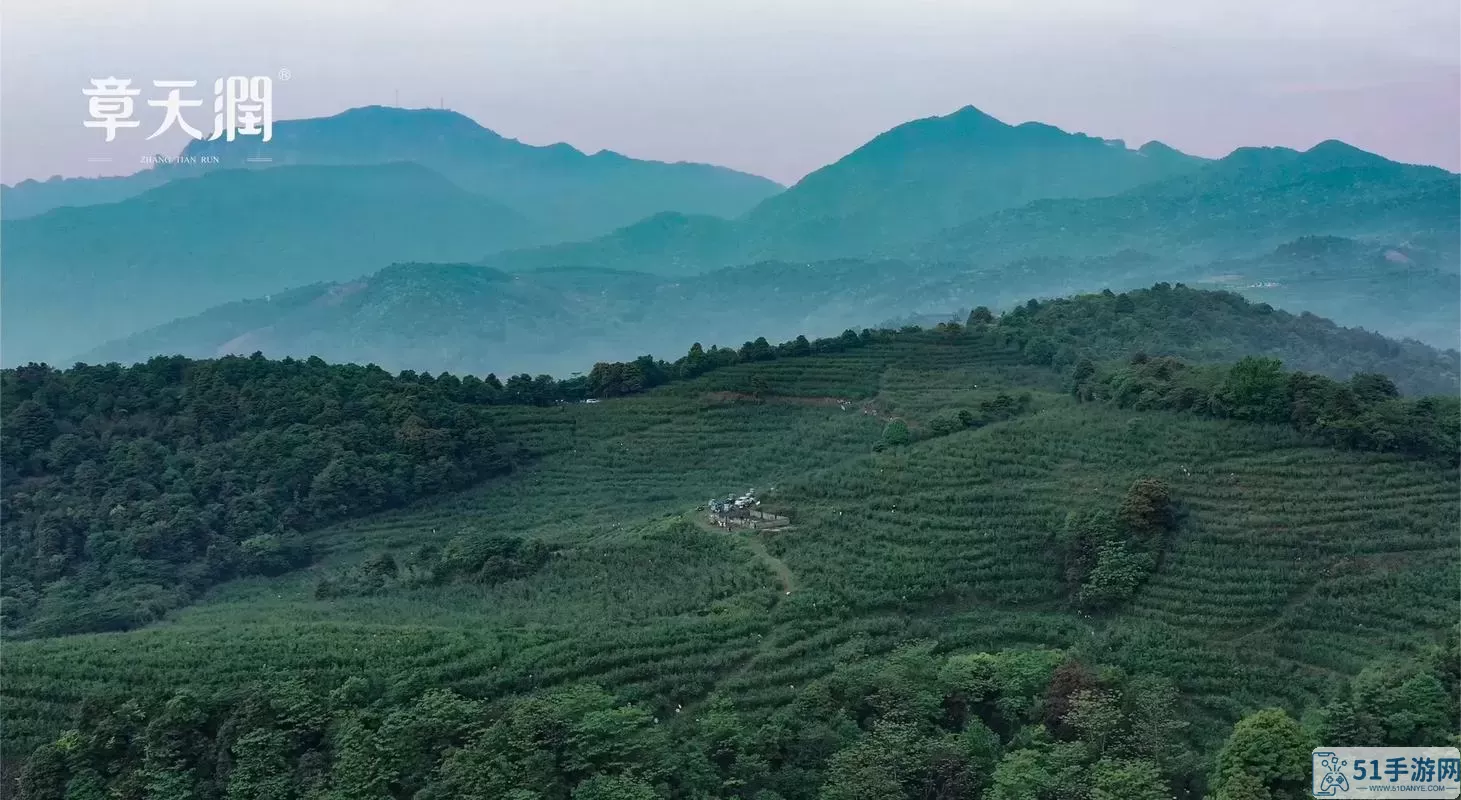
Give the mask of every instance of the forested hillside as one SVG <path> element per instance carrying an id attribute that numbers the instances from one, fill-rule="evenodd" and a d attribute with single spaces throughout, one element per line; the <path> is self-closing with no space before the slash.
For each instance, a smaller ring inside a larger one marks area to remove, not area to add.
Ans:
<path id="1" fill-rule="evenodd" d="M 36 636 L 136 627 L 192 599 L 209 586 L 238 576 L 281 573 L 309 563 L 311 552 L 299 533 L 332 521 L 407 504 L 417 499 L 466 486 L 511 468 L 510 454 L 500 451 L 492 425 L 479 406 L 495 389 L 474 378 L 392 376 L 375 367 L 330 366 L 319 360 L 276 362 L 258 357 L 199 362 L 162 357 L 134 367 L 80 366 L 64 371 L 34 365 L 4 372 L 0 390 L 6 432 L 0 452 L 4 472 L 3 633 Z"/>
<path id="2" fill-rule="evenodd" d="M 1000 328 L 1020 338 L 1030 359 L 1064 369 L 1074 363 L 1082 352 L 1095 360 L 1120 359 L 1137 353 L 1174 356 L 1199 363 L 1225 363 L 1247 356 L 1272 356 L 1291 368 L 1344 379 L 1359 373 L 1383 373 L 1409 394 L 1455 395 L 1461 382 L 1461 361 L 1455 351 L 1440 352 L 1414 341 L 1398 341 L 1363 330 L 1341 327 L 1326 319 L 1303 313 L 1297 315 L 1226 292 L 1212 292 L 1158 283 L 1154 288 L 1117 294 L 1110 291 L 1028 304 L 1000 317 Z"/>
<path id="3" fill-rule="evenodd" d="M 582 376 L 480 380 L 256 358 L 5 372 L 7 453 L 5 579 L 34 592 L 30 626 L 89 591 L 114 604 L 187 580 L 230 540 L 251 555 L 260 535 L 294 543 L 308 564 L 247 568 L 190 583 L 192 594 L 147 606 L 166 618 L 136 630 L 7 641 L 3 709 L 6 752 L 32 752 L 21 778 L 21 797 L 734 798 L 971 797 L 1010 800 L 1303 796 L 1312 743 L 1411 744 L 1444 741 L 1458 712 L 1454 599 L 1435 588 L 1457 583 L 1458 401 L 1399 395 L 1397 383 L 1446 386 L 1456 373 L 1440 358 L 1220 295 L 1161 285 L 1149 290 L 1026 304 L 1000 317 L 977 308 L 963 324 L 690 349 L 681 359 L 602 362 Z M 1236 332 L 1251 314 L 1311 369 L 1403 362 L 1403 375 L 1316 375 L 1243 352 L 1256 344 Z M 788 525 L 774 530 L 715 527 L 704 500 L 749 488 Z M 291 520 L 292 532 L 250 528 L 256 519 Z"/>

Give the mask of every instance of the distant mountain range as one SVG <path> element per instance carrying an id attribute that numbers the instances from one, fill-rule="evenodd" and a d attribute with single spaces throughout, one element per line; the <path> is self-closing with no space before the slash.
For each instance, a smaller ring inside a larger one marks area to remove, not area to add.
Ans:
<path id="1" fill-rule="evenodd" d="M 375 361 L 398 368 L 508 371 L 534 364 L 561 371 L 691 340 L 734 342 L 745 336 L 827 333 L 895 317 L 1171 279 L 1226 287 L 1384 332 L 1454 345 L 1461 184 L 1453 172 L 1397 163 L 1334 141 L 1310 149 L 1246 148 L 1210 162 L 1153 142 L 1138 148 L 1036 123 L 1008 125 L 971 107 L 896 127 L 782 192 L 772 183 L 716 167 L 636 161 L 612 154 L 586 155 L 567 146 L 532 147 L 506 139 L 453 112 L 371 107 L 321 119 L 279 123 L 270 144 L 195 142 L 186 153 L 220 162 L 204 171 L 183 165 L 110 181 L 25 183 L 4 195 L 33 210 L 69 192 L 121 200 L 6 220 L 3 227 L 5 360 L 136 359 L 158 352 L 250 351 Z"/>
<path id="2" fill-rule="evenodd" d="M 1253 256 L 1301 236 L 1332 235 L 1420 245 L 1454 253 L 1461 219 L 1461 185 L 1457 175 L 1438 168 L 1400 164 L 1332 140 L 1302 152 L 1281 148 L 1244 148 L 1189 173 L 1102 198 L 1046 200 L 983 217 L 946 231 L 918 251 L 925 258 L 1010 258 L 1031 255 L 1085 255 L 1136 248 L 1195 263 L 1215 258 Z"/>
<path id="3" fill-rule="evenodd" d="M 1105 140 L 1034 122 L 1011 126 L 969 106 L 946 116 L 921 119 L 891 129 L 834 163 L 810 174 L 789 190 L 758 205 L 743 217 L 748 241 L 782 258 L 811 258 L 873 254 L 898 255 L 948 229 L 989 214 L 1047 198 L 1088 198 L 1114 195 L 1143 184 L 1193 172 L 1205 162 L 1156 143 L 1140 150 L 1129 150 L 1122 141 Z"/>
<path id="4" fill-rule="evenodd" d="M 459 113 L 435 109 L 407 109 L 373 106 L 352 109 L 329 117 L 278 121 L 268 143 L 247 139 L 191 142 L 181 154 L 192 162 L 165 164 L 123 178 L 31 180 L 0 190 L 0 208 L 6 220 L 30 217 L 61 206 L 82 206 L 121 201 L 169 181 L 223 169 L 310 165 L 375 165 L 409 160 L 443 174 L 462 188 L 494 200 L 530 218 L 559 240 L 594 236 L 665 210 L 735 217 L 783 187 L 765 178 L 711 165 L 638 160 L 605 150 L 590 156 L 564 143 L 538 147 L 503 137 Z"/>
<path id="5" fill-rule="evenodd" d="M 534 222 L 492 200 L 470 193 L 418 164 L 398 163 L 369 166 L 300 166 L 261 170 L 224 170 L 166 184 L 119 203 L 62 209 L 3 224 L 4 312 L 0 325 L 6 352 L 27 359 L 58 360 L 114 338 L 244 296 L 262 295 L 317 280 L 343 280 L 360 275 L 362 266 L 416 258 L 456 260 L 510 244 L 530 242 L 538 232 Z"/>
<path id="6" fill-rule="evenodd" d="M 1037 123 L 1008 125 L 970 106 L 947 116 L 915 120 L 887 131 L 836 162 L 814 172 L 783 193 L 768 198 L 736 220 L 678 214 L 660 214 L 594 239 L 493 255 L 481 263 L 506 270 L 560 266 L 601 266 L 673 274 L 691 274 L 712 268 L 769 259 L 802 260 L 878 256 L 906 258 L 946 230 L 993 213 L 1052 198 L 1089 198 L 1110 196 L 1150 182 L 1190 174 L 1207 162 L 1155 142 L 1133 151 L 1120 141 L 1105 140 Z"/>
<path id="7" fill-rule="evenodd" d="M 951 146 L 939 151 L 947 170 L 918 168 L 930 150 L 910 145 L 931 136 L 896 135 L 910 153 L 905 159 L 881 140 L 907 128 L 940 130 L 981 140 L 978 111 L 964 110 L 933 125 L 926 119 L 895 130 L 733 220 L 662 214 L 594 239 L 493 254 L 480 263 L 507 270 L 563 266 L 600 266 L 681 275 L 762 259 L 813 260 L 853 255 L 990 265 L 1030 257 L 1087 257 L 1137 249 L 1195 266 L 1215 259 L 1256 256 L 1303 236 L 1331 235 L 1409 244 L 1454 254 L 1461 231 L 1461 185 L 1457 175 L 1438 168 L 1400 164 L 1335 141 L 1302 152 L 1283 148 L 1243 148 L 1218 161 L 1202 161 L 1153 143 L 1133 152 L 1120 144 L 1029 125 L 997 127 L 992 152 L 970 145 L 979 158 L 957 158 Z M 1045 165 L 1038 142 L 1046 142 L 1060 168 L 1039 183 Z M 887 185 L 900 160 L 910 164 L 904 183 Z M 1009 180 L 977 183 L 968 176 L 989 173 Z M 831 210 L 838 195 L 847 197 L 842 218 Z M 880 172 L 861 165 L 880 163 L 879 154 L 888 162 Z M 1081 189 L 1070 176 L 1083 174 L 1089 179 Z M 1103 196 L 1090 196 L 1099 184 L 1110 188 Z M 1008 142 L 1025 137 L 1032 141 L 1017 148 Z"/>
<path id="8" fill-rule="evenodd" d="M 771 261 L 677 278 L 598 268 L 555 268 L 512 273 L 470 264 L 400 264 L 358 280 L 309 286 L 268 298 L 232 303 L 109 344 L 80 356 L 80 361 L 131 363 L 161 353 L 203 358 L 260 351 L 271 357 L 318 355 L 328 361 L 382 364 L 389 369 L 501 375 L 531 370 L 563 375 L 586 370 L 596 361 L 621 360 L 644 353 L 673 358 L 691 341 L 735 347 L 762 334 L 775 340 L 830 335 L 902 315 L 961 320 L 978 303 L 1004 309 L 1048 286 L 1053 296 L 1101 286 L 1137 287 L 1158 278 L 1235 291 L 1258 301 L 1283 300 L 1284 308 L 1326 315 L 1336 309 L 1362 320 L 1405 319 L 1415 333 L 1458 329 L 1456 305 L 1438 310 L 1423 297 L 1454 297 L 1461 288 L 1456 275 L 1425 266 L 1434 256 L 1395 248 L 1376 249 L 1345 239 L 1304 239 L 1259 258 L 1215 263 L 1193 271 L 1136 251 L 1075 261 L 1067 258 L 1028 259 L 983 272 L 955 264 L 852 259 L 794 263 Z M 1408 347 L 1443 361 L 1435 350 L 1412 343 Z M 1334 328 L 1329 321 L 1306 316 L 1306 325 Z"/>

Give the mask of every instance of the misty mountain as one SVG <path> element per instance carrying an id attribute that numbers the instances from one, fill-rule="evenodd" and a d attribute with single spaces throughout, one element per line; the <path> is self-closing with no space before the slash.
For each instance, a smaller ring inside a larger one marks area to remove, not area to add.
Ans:
<path id="1" fill-rule="evenodd" d="M 28 181 L 3 189 L 4 217 L 10 219 L 31 216 L 59 206 L 79 206 L 123 200 L 178 177 L 191 177 L 208 170 L 290 165 L 365 165 L 409 161 L 428 166 L 468 190 L 480 193 L 534 219 L 557 239 L 593 237 L 664 210 L 735 217 L 783 187 L 767 179 L 712 165 L 638 160 L 609 151 L 588 155 L 564 143 L 536 147 L 500 135 L 455 111 L 374 106 L 351 109 L 334 116 L 275 122 L 270 143 L 247 139 L 191 142 L 181 154 L 196 163 L 161 166 L 122 178 Z"/>
<path id="2" fill-rule="evenodd" d="M 1194 275 L 1193 286 L 1229 289 L 1277 307 L 1305 311 L 1397 337 L 1412 338 L 1441 347 L 1455 347 L 1461 326 L 1461 277 L 1455 252 L 1440 252 L 1416 246 L 1384 246 L 1337 237 L 1306 237 L 1282 246 L 1264 256 L 1215 262 Z"/>
<path id="3" fill-rule="evenodd" d="M 80 356 L 83 362 L 136 362 L 157 354 L 180 354 L 198 358 L 261 351 L 272 357 L 316 355 L 332 362 L 377 363 L 390 369 L 506 374 L 530 370 L 568 376 L 603 360 L 623 360 L 646 352 L 675 355 L 690 341 L 733 346 L 762 335 L 774 340 L 828 335 L 898 317 L 960 320 L 974 304 L 1006 309 L 1033 296 L 1058 296 L 1110 286 L 1119 289 L 1148 285 L 1153 279 L 1202 280 L 1259 301 L 1273 301 L 1275 277 L 1296 288 L 1284 297 L 1287 310 L 1354 309 L 1368 300 L 1372 316 L 1438 328 L 1456 315 L 1452 294 L 1440 295 L 1441 276 L 1429 290 L 1399 294 L 1406 306 L 1387 306 L 1366 282 L 1322 279 L 1322 274 L 1353 275 L 1372 271 L 1375 252 L 1357 242 L 1302 240 L 1260 259 L 1217 263 L 1196 271 L 1136 251 L 1088 259 L 1030 258 L 982 271 L 956 264 L 850 259 L 793 263 L 770 261 L 677 278 L 598 268 L 554 268 L 513 273 L 469 264 L 399 264 L 355 281 L 313 285 L 263 299 L 235 302 L 112 343 Z M 1319 316 L 1303 314 L 1304 326 L 1319 325 Z M 1412 342 L 1403 348 L 1435 354 L 1430 348 Z M 1401 349 L 1382 350 L 1375 358 L 1396 357 Z M 1274 333 L 1261 326 L 1255 337 Z"/>
<path id="4" fill-rule="evenodd" d="M 1136 248 L 1195 265 L 1219 258 L 1253 257 L 1299 237 L 1325 235 L 1416 245 L 1454 254 L 1461 211 L 1458 176 L 1438 168 L 1404 165 L 1332 140 L 1303 152 L 1282 148 L 1242 148 L 1191 173 L 1141 186 L 1109 198 L 1044 200 L 986 216 L 945 232 L 918 251 L 923 258 L 985 260 L 1035 256 L 1085 256 Z"/>
<path id="5" fill-rule="evenodd" d="M 746 177 L 720 170 L 708 185 L 680 179 L 704 170 L 515 143 L 453 112 L 372 108 L 278 125 L 273 142 L 195 142 L 187 153 L 227 167 L 267 154 L 274 169 L 224 170 L 170 183 L 120 203 L 52 212 L 4 224 L 8 298 L 4 326 L 9 360 L 58 359 L 122 339 L 100 352 L 145 358 L 144 340 L 165 351 L 210 356 L 245 334 L 280 352 L 433 369 L 579 368 L 606 353 L 614 357 L 696 339 L 731 341 L 754 335 L 826 334 L 898 317 L 1167 280 L 1230 288 L 1293 309 L 1447 346 L 1455 341 L 1459 177 L 1441 169 L 1403 165 L 1334 141 L 1307 150 L 1244 148 L 1214 162 L 1194 158 L 1155 142 L 1138 149 L 1036 123 L 1009 126 L 973 108 L 896 127 L 733 220 L 732 191 L 697 195 L 685 186 L 734 185 Z M 247 302 L 196 314 L 225 303 L 311 284 L 343 282 L 345 300 L 325 314 L 311 297 L 302 308 Z M 1353 241 L 1315 260 L 1275 248 L 1315 235 Z M 721 198 L 708 214 L 645 208 L 665 195 Z M 480 270 L 398 269 L 355 280 L 392 263 L 479 263 Z M 604 224 L 617 214 L 633 220 L 599 236 L 563 242 L 563 233 Z M 349 166 L 400 154 L 445 171 L 412 165 Z"/>
<path id="6" fill-rule="evenodd" d="M 1133 152 L 1123 145 L 1034 123 L 1010 126 L 969 107 L 949 116 L 920 120 L 895 128 L 732 221 L 680 215 L 658 215 L 596 239 L 491 255 L 481 263 L 508 270 L 563 266 L 600 266 L 678 275 L 769 259 L 801 262 L 843 257 L 892 257 L 923 262 L 955 262 L 983 268 L 1029 258 L 1084 258 L 1135 251 L 1157 254 L 1166 262 L 1200 266 L 1219 259 L 1259 257 L 1286 242 L 1306 236 L 1335 236 L 1456 253 L 1459 178 L 1443 169 L 1401 164 L 1333 140 L 1302 152 L 1285 148 L 1242 148 L 1214 162 L 1193 158 L 1154 141 Z"/>
<path id="7" fill-rule="evenodd" d="M 119 203 L 56 209 L 36 217 L 0 222 L 0 252 L 5 268 L 4 342 L 7 361 L 57 360 L 115 338 L 241 297 L 262 295 L 313 282 L 349 279 L 368 269 L 411 258 L 462 259 L 505 246 L 530 243 L 538 233 L 532 221 L 494 201 L 466 191 L 423 166 L 399 163 L 369 166 L 295 166 L 256 170 L 225 170 L 169 183 Z"/>
<path id="8" fill-rule="evenodd" d="M 648 350 L 683 349 L 686 341 L 735 342 L 760 335 L 791 337 L 801 332 L 842 330 L 878 316 L 877 308 L 907 294 L 907 263 L 851 261 L 799 265 L 771 262 L 717 271 L 679 281 L 642 273 L 596 268 L 559 268 L 512 273 L 470 264 L 398 264 L 355 281 L 310 286 L 271 297 L 233 303 L 123 339 L 80 356 L 85 362 L 142 360 L 156 353 L 209 354 L 262 351 L 272 355 L 319 356 L 331 361 L 373 362 L 392 369 L 508 373 L 529 370 L 566 374 L 586 369 L 594 363 Z"/>
<path id="9" fill-rule="evenodd" d="M 44 181 L 28 179 L 11 186 L 0 186 L 0 220 L 20 219 L 38 215 L 55 208 L 76 207 L 119 202 L 161 185 L 180 176 L 177 170 L 164 166 L 156 166 L 131 175 L 87 178 L 53 176 Z"/>
<path id="10" fill-rule="evenodd" d="M 1132 151 L 1121 141 L 1105 140 L 1034 122 L 1011 126 L 969 105 L 949 115 L 916 120 L 888 130 L 836 162 L 812 173 L 785 192 L 764 201 L 743 217 L 753 246 L 763 243 L 779 257 L 798 258 L 901 253 L 945 229 L 1002 210 L 1049 198 L 1084 198 L 1114 195 L 1142 184 L 1192 172 L 1204 161 L 1158 144 Z"/>
<path id="11" fill-rule="evenodd" d="M 656 215 L 595 239 L 491 255 L 481 263 L 508 270 L 563 266 L 598 266 L 680 275 L 762 260 L 800 261 L 887 255 L 906 256 L 921 243 L 960 223 L 1044 198 L 1081 198 L 1116 194 L 1134 186 L 1192 172 L 1206 162 L 1156 142 L 1132 151 L 1119 141 L 1105 140 L 1037 123 L 1008 125 L 970 106 L 946 116 L 921 119 L 890 129 L 831 165 L 814 172 L 783 193 L 771 196 L 734 221 L 675 214 Z"/>
<path id="12" fill-rule="evenodd" d="M 749 249 L 743 246 L 742 229 L 734 222 L 720 217 L 663 212 L 590 240 L 558 243 L 495 253 L 480 261 L 482 265 L 510 271 L 563 267 L 588 266 L 649 272 L 669 276 L 698 274 L 716 266 L 744 261 L 743 255 Z"/>

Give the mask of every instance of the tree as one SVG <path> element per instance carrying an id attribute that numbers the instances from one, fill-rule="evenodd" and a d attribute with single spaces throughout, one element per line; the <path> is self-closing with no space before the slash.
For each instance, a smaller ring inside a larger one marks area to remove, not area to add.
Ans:
<path id="1" fill-rule="evenodd" d="M 1238 722 L 1218 754 L 1213 784 L 1220 797 L 1229 796 L 1235 799 L 1252 795 L 1259 787 L 1275 800 L 1301 800 L 1309 795 L 1312 744 L 1299 724 L 1281 709 L 1270 708 L 1246 716 Z"/>
<path id="2" fill-rule="evenodd" d="M 1237 419 L 1262 422 L 1283 422 L 1288 420 L 1287 382 L 1278 359 L 1249 356 L 1242 359 L 1227 371 L 1226 376 L 1215 392 L 1214 399 L 1216 405 L 1225 415 Z"/>
<path id="3" fill-rule="evenodd" d="M 65 800 L 68 780 L 72 770 L 63 751 L 54 744 L 46 744 L 34 751 L 26 762 L 19 778 L 18 788 L 20 800 Z"/>
<path id="4" fill-rule="evenodd" d="M 1353 715 L 1347 723 L 1355 735 L 1372 736 L 1378 733 L 1381 738 L 1362 743 L 1369 746 L 1421 746 L 1440 741 L 1455 730 L 1456 712 L 1446 689 L 1437 675 L 1414 661 L 1378 663 L 1365 668 L 1351 682 L 1350 693 Z"/>
<path id="5" fill-rule="evenodd" d="M 881 442 L 885 446 L 899 446 L 909 444 L 912 440 L 912 435 L 905 421 L 895 419 L 889 422 L 884 429 Z"/>
<path id="6" fill-rule="evenodd" d="M 577 785 L 572 792 L 572 800 L 656 800 L 659 796 L 652 786 L 641 779 L 627 775 L 594 775 Z"/>
<path id="7" fill-rule="evenodd" d="M 1111 608 L 1132 597 L 1153 570 L 1154 564 L 1151 553 L 1133 551 L 1126 543 L 1118 542 L 1104 544 L 1098 549 L 1094 565 L 1081 584 L 1078 596 L 1080 604 L 1088 608 Z"/>
<path id="8" fill-rule="evenodd" d="M 902 800 L 909 795 L 904 788 L 914 783 L 927 755 L 926 743 L 913 727 L 905 724 L 881 724 L 871 732 L 832 756 L 828 763 L 827 778 L 818 797 L 822 800 Z"/>
<path id="9" fill-rule="evenodd" d="M 1400 393 L 1394 382 L 1387 376 L 1376 373 L 1357 373 L 1351 377 L 1349 384 L 1351 389 L 1360 401 L 1366 403 L 1375 403 L 1388 399 L 1398 397 Z"/>
<path id="10" fill-rule="evenodd" d="M 681 377 L 692 378 L 704 373 L 708 368 L 708 361 L 704 350 L 700 342 L 695 342 L 691 347 L 681 365 L 680 370 Z"/>
<path id="11" fill-rule="evenodd" d="M 1064 800 L 1085 795 L 1086 786 L 1083 747 L 1077 743 L 1051 743 L 1038 741 L 1032 746 L 1012 751 L 1003 757 L 994 772 L 990 789 L 986 794 L 987 800 Z"/>
<path id="12" fill-rule="evenodd" d="M 1118 511 L 1118 520 L 1135 538 L 1144 543 L 1159 543 L 1162 537 L 1175 526 L 1175 514 L 1168 485 L 1164 481 L 1154 478 L 1143 478 L 1134 482 L 1127 492 Z"/>
<path id="13" fill-rule="evenodd" d="M 977 306 L 969 314 L 966 322 L 967 326 L 972 327 L 988 325 L 994 323 L 994 316 L 988 307 L 984 306 Z"/>
<path id="14" fill-rule="evenodd" d="M 1102 759 L 1093 766 L 1090 777 L 1091 787 L 1090 800 L 1169 800 L 1172 796 L 1171 790 L 1156 764 L 1142 759 L 1119 761 Z"/>

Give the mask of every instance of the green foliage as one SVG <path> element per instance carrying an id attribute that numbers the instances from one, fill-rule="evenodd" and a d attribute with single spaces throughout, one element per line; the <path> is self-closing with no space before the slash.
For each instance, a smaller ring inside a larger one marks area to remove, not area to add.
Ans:
<path id="1" fill-rule="evenodd" d="M 448 585 L 454 583 L 489 585 L 530 575 L 543 567 L 553 554 L 542 542 L 507 536 L 497 536 L 474 532 L 455 536 L 440 549 L 430 546 L 417 548 L 400 564 L 391 552 L 377 552 L 352 567 L 322 576 L 315 586 L 314 596 L 321 599 L 350 596 L 367 596 L 396 590 Z"/>
<path id="2" fill-rule="evenodd" d="M 1425 660 L 1384 661 L 1368 666 L 1350 681 L 1346 692 L 1320 710 L 1317 737 L 1324 745 L 1359 747 L 1394 746 L 1434 746 L 1455 732 L 1456 721 L 1461 715 L 1456 696 L 1457 686 L 1450 654 L 1438 649 Z"/>
<path id="3" fill-rule="evenodd" d="M 1103 759 L 1094 766 L 1091 775 L 1090 800 L 1170 800 L 1172 795 L 1167 783 L 1156 765 L 1147 760 L 1113 761 Z"/>
<path id="4" fill-rule="evenodd" d="M 353 682 L 324 695 L 297 683 L 263 684 L 203 701 L 182 693 L 152 704 L 133 701 L 94 711 L 77 728 L 35 751 L 25 767 L 21 795 L 29 800 L 66 797 L 67 775 L 89 774 L 94 790 L 122 796 L 138 786 L 152 798 L 414 797 L 423 800 L 532 797 L 611 800 L 711 796 L 735 798 L 975 797 L 989 786 L 995 796 L 1024 797 L 1010 788 L 1027 781 L 1056 791 L 1076 785 L 1095 762 L 1082 746 L 1052 742 L 1035 712 L 1060 652 L 1012 651 L 945 657 L 919 646 L 840 670 L 804 688 L 790 706 L 759 723 L 721 698 L 671 721 L 592 685 L 578 684 L 489 704 L 437 689 L 403 698 Z M 1101 762 L 1092 775 L 1108 784 L 1163 779 L 1157 769 L 1113 771 Z M 1006 745 L 985 720 L 1009 726 L 1007 736 L 1027 741 L 1026 747 L 1001 760 Z M 981 699 L 955 718 L 944 709 L 969 701 L 973 690 Z M 1051 759 L 1061 762 L 1050 778 Z"/>
<path id="5" fill-rule="evenodd" d="M 912 435 L 906 422 L 896 419 L 889 422 L 884 428 L 881 444 L 886 447 L 894 447 L 909 444 L 912 440 Z"/>
<path id="6" fill-rule="evenodd" d="M 274 362 L 257 356 L 204 362 L 162 357 L 134 367 L 80 366 L 61 372 L 37 364 L 3 372 L 0 386 L 7 430 L 13 418 L 19 433 L 4 437 L 4 623 L 7 632 L 34 635 L 127 628 L 149 621 L 215 583 L 240 575 L 280 574 L 309 559 L 299 532 L 341 519 L 405 505 L 418 498 L 458 489 L 510 469 L 490 418 L 475 402 L 485 383 L 389 374 L 375 367 L 329 366 L 319 360 Z"/>
<path id="7" fill-rule="evenodd" d="M 1111 609 L 1130 599 L 1157 568 L 1167 537 L 1177 524 L 1167 484 L 1159 479 L 1143 478 L 1131 484 L 1115 516 L 1103 510 L 1069 513 L 1059 540 L 1063 551 L 1067 586 L 1079 605 L 1089 609 Z"/>
<path id="8" fill-rule="evenodd" d="M 1342 684 L 1371 661 L 1411 656 L 1454 622 L 1454 606 L 1434 587 L 1455 583 L 1455 468 L 1402 454 L 1335 451 L 1288 427 L 1072 400 L 1055 370 L 1025 364 L 1019 349 L 999 341 L 1001 322 L 984 332 L 855 333 L 835 352 L 730 362 L 676 379 L 648 391 L 589 405 L 556 401 L 587 396 L 585 381 L 483 380 L 470 402 L 526 467 L 481 486 L 395 512 L 335 523 L 302 536 L 335 576 L 370 587 L 316 600 L 317 573 L 295 572 L 228 583 L 162 625 L 133 632 L 6 643 L 6 746 L 61 750 L 63 720 L 135 697 L 142 716 L 97 740 L 136 742 L 64 772 L 79 791 L 135 793 L 145 780 L 182 793 L 241 764 L 237 793 L 270 793 L 270 770 L 285 769 L 298 796 L 528 797 L 589 792 L 799 800 L 871 777 L 879 742 L 899 757 L 887 765 L 912 796 L 951 797 L 1079 792 L 1148 790 L 1149 761 L 1175 796 L 1202 797 L 1212 757 L 1228 727 L 1248 709 L 1277 705 L 1318 720 L 1314 707 L 1355 700 Z M 1133 592 L 1095 617 L 1072 609 L 1063 571 L 1090 578 L 1108 541 L 1161 558 Z M 744 486 L 775 487 L 775 504 L 795 521 L 788 530 L 750 534 L 705 531 L 686 511 Z M 180 776 L 173 753 L 197 752 L 192 733 L 145 738 L 166 698 L 155 687 L 184 687 L 200 698 L 213 765 Z M 300 678 L 287 700 L 245 707 L 239 689 L 271 675 Z M 611 699 L 571 713 L 517 703 L 560 694 L 570 707 L 582 682 L 601 684 Z M 870 453 L 891 413 L 906 421 L 915 442 Z M 1458 682 L 1440 659 L 1424 666 L 1452 699 Z M 290 539 L 260 533 L 246 548 L 261 559 Z M 738 402 L 754 374 L 771 390 L 763 403 Z M 1051 530 L 1064 547 L 1079 538 L 1085 558 L 1052 558 Z M 43 786 L 57 759 L 39 750 L 31 782 Z M 623 728 L 629 751 L 609 748 L 594 731 Z M 56 463 L 78 463 L 68 440 L 50 443 Z M 1435 699 L 1434 687 L 1417 679 L 1403 696 Z M 1024 411 L 980 424 L 986 411 L 1020 406 Z M 554 555 L 538 565 L 522 555 L 537 546 Z M 1362 391 L 1383 399 L 1385 386 L 1366 378 Z M 1243 789 L 1243 772 L 1222 789 Z"/>
<path id="9" fill-rule="evenodd" d="M 1283 373 L 1276 359 L 1246 358 L 1231 367 L 1193 368 L 1175 359 L 1137 356 L 1126 365 L 1102 375 L 1096 374 L 1074 388 L 1076 398 L 1142 410 L 1171 409 L 1221 418 L 1289 425 L 1297 430 L 1338 447 L 1420 456 L 1455 463 L 1461 450 L 1461 399 L 1450 397 L 1401 398 L 1375 381 L 1374 375 L 1358 375 L 1350 384 L 1307 373 Z"/>
<path id="10" fill-rule="evenodd" d="M 1095 362 L 1128 359 L 1141 352 L 1156 361 L 1168 356 L 1193 364 L 1231 363 L 1247 357 L 1257 357 L 1226 386 L 1247 414 L 1260 414 L 1273 397 L 1252 394 L 1273 391 L 1270 359 L 1278 359 L 1296 369 L 1344 381 L 1359 373 L 1384 375 L 1407 394 L 1455 395 L 1461 363 L 1453 352 L 1443 354 L 1412 341 L 1398 342 L 1361 329 L 1343 328 L 1312 314 L 1290 314 L 1233 294 L 1159 283 L 1151 288 L 1116 294 L 1101 292 L 1045 302 L 1032 311 L 1022 307 L 1003 315 L 994 331 L 1027 351 L 1037 339 L 1049 343 L 1036 346 L 1038 357 L 1067 348 L 1076 358 Z M 1075 380 L 1080 384 L 1087 377 L 1077 373 Z"/>
<path id="11" fill-rule="evenodd" d="M 1297 722 L 1281 709 L 1266 709 L 1245 717 L 1238 723 L 1218 754 L 1213 784 L 1220 798 L 1266 797 L 1275 800 L 1300 800 L 1307 797 L 1310 784 L 1311 752 L 1313 743 Z"/>

